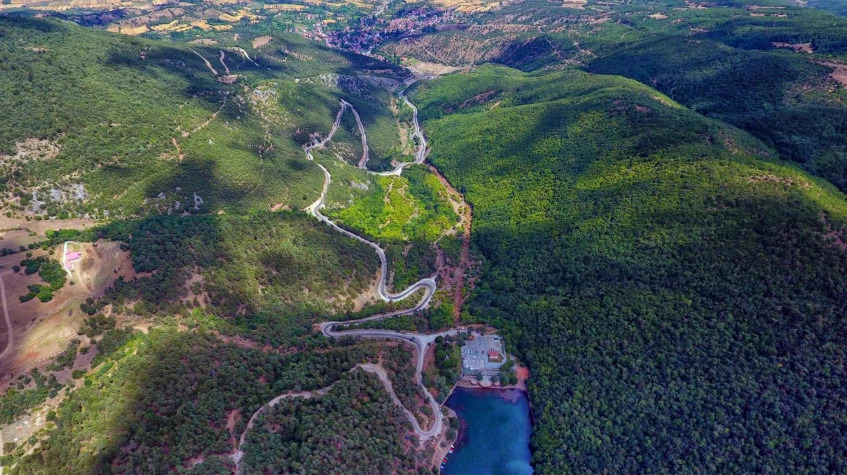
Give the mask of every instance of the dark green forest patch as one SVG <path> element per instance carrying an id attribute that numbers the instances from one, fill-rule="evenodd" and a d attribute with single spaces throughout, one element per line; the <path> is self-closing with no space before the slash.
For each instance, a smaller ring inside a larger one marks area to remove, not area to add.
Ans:
<path id="1" fill-rule="evenodd" d="M 832 186 L 756 152 L 765 148 L 747 135 L 676 106 L 656 92 L 631 81 L 576 72 L 527 75 L 503 68 L 479 67 L 474 73 L 447 77 L 420 87 L 416 93 L 432 143 L 431 159 L 474 207 L 474 240 L 485 257 L 484 270 L 469 311 L 501 327 L 533 374 L 529 384 L 537 424 L 533 438 L 534 462 L 539 471 L 745 471 L 760 468 L 837 471 L 844 468 L 839 443 L 847 431 L 843 422 L 847 409 L 838 395 L 844 393 L 844 306 L 847 301 L 847 252 L 825 240 L 824 216 L 841 228 L 847 218 L 847 202 Z M 496 85 L 500 107 L 447 114 L 444 110 Z"/>

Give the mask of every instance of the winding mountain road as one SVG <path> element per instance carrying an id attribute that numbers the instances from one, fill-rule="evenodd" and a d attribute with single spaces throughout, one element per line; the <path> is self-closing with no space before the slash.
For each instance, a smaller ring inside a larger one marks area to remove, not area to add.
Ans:
<path id="1" fill-rule="evenodd" d="M 349 330 L 340 331 L 336 330 L 336 326 L 346 326 L 379 318 L 369 317 L 370 318 L 340 322 L 324 322 L 320 324 L 321 331 L 326 337 L 339 338 L 347 336 L 362 338 L 399 340 L 411 343 L 416 347 L 416 358 L 415 381 L 417 385 L 421 387 L 426 395 L 434 416 L 434 421 L 431 427 L 427 430 L 422 429 L 414 415 L 397 400 L 396 402 L 401 406 L 412 424 L 417 435 L 422 442 L 438 436 L 443 428 L 443 417 L 441 413 L 441 407 L 423 383 L 422 376 L 426 350 L 438 337 L 453 336 L 459 333 L 459 329 L 453 329 L 433 334 L 396 332 L 391 330 L 371 329 Z M 375 317 L 388 318 L 390 314 L 383 314 Z M 402 312 L 407 313 L 415 312 L 414 308 Z"/>
<path id="2" fill-rule="evenodd" d="M 243 448 L 248 433 L 252 430 L 259 415 L 287 399 L 297 398 L 310 399 L 324 395 L 339 383 L 336 381 L 328 386 L 314 391 L 288 391 L 277 396 L 263 405 L 253 413 L 240 437 L 236 450 L 229 456 L 236 466 L 235 473 L 239 474 L 243 472 L 241 464 L 244 454 Z M 416 433 L 421 437 L 426 434 L 433 433 L 431 437 L 439 434 L 441 430 L 441 420 L 439 416 L 437 424 L 427 431 L 421 428 L 415 416 L 400 401 L 384 368 L 380 365 L 366 363 L 357 365 L 350 370 L 351 372 L 359 369 L 376 375 L 383 384 L 393 403 L 401 409 L 410 421 Z M 436 402 L 436 406 L 440 410 Z"/>
<path id="3" fill-rule="evenodd" d="M 267 410 L 277 405 L 281 401 L 286 399 L 297 398 L 310 399 L 317 396 L 321 396 L 325 394 L 335 386 L 338 382 L 337 381 L 328 386 L 314 391 L 290 391 L 279 395 L 267 403 L 266 403 L 253 413 L 240 437 L 236 451 L 230 457 L 236 465 L 236 474 L 242 473 L 240 464 L 244 454 L 242 449 L 247 435 L 252 429 L 258 416 Z"/>
<path id="4" fill-rule="evenodd" d="M 382 176 L 400 176 L 404 168 L 408 166 L 423 163 L 427 154 L 427 142 L 423 133 L 419 125 L 418 116 L 418 110 L 416 106 L 408 100 L 408 98 L 401 92 L 399 95 L 404 101 L 413 111 L 413 121 L 414 131 L 412 136 L 417 138 L 418 142 L 418 148 L 415 155 L 415 160 L 412 162 L 402 162 L 397 164 L 393 170 L 386 172 L 378 173 Z"/>
<path id="5" fill-rule="evenodd" d="M 218 76 L 219 74 L 218 72 L 206 58 L 195 50 L 191 48 L 188 48 L 195 54 L 202 59 L 205 64 L 210 71 L 211 71 L 213 75 Z"/>
<path id="6" fill-rule="evenodd" d="M 337 231 L 372 247 L 379 256 L 381 265 L 378 287 L 378 294 L 385 302 L 397 302 L 405 299 L 421 288 L 427 289 L 425 294 L 420 304 L 404 313 L 411 313 L 427 306 L 436 289 L 436 283 L 433 277 L 421 279 L 399 293 L 392 293 L 387 290 L 388 267 L 387 258 L 383 249 L 377 244 L 366 239 L 339 226 L 323 214 L 321 210 L 325 205 L 326 196 L 331 180 L 331 174 L 323 165 L 318 164 L 325 176 L 324 184 L 319 198 L 305 210 Z M 317 148 L 323 148 L 332 138 L 338 129 L 342 115 L 347 108 L 356 111 L 349 102 L 341 100 L 341 108 L 329 133 L 325 138 L 308 146 L 304 150 L 309 160 L 315 161 L 311 151 Z M 398 164 L 392 172 L 382 173 L 368 172 L 377 175 L 391 174 L 399 176 L 405 166 L 417 163 L 422 163 L 425 155 L 426 140 L 420 140 L 420 147 L 416 154 L 416 162 L 406 162 Z M 368 139 L 356 112 L 357 121 L 360 125 L 363 144 Z M 417 123 L 417 108 L 414 115 L 416 135 L 423 136 Z M 365 153 L 369 150 L 365 147 Z M 411 105 L 405 97 L 407 103 Z"/>
<path id="7" fill-rule="evenodd" d="M 438 286 L 433 276 L 421 279 L 399 293 L 392 293 L 387 290 L 388 266 L 385 251 L 375 243 L 340 227 L 323 214 L 321 210 L 325 205 L 326 195 L 332 178 L 328 170 L 322 165 L 318 164 L 326 178 L 319 198 L 305 210 L 337 231 L 372 247 L 379 256 L 381 265 L 378 294 L 386 302 L 396 302 L 408 298 L 420 289 L 424 289 L 424 295 L 416 305 L 410 308 L 376 315 L 356 320 L 322 322 L 320 326 L 321 333 L 330 338 L 339 338 L 347 336 L 362 338 L 391 339 L 408 342 L 415 346 L 417 355 L 416 360 L 415 383 L 423 389 L 433 413 L 434 422 L 429 429 L 423 429 L 412 412 L 401 403 L 393 394 L 387 375 L 372 365 L 359 365 L 365 370 L 375 373 L 385 383 L 395 402 L 405 412 L 421 442 L 437 437 L 443 429 L 443 419 L 440 405 L 431 394 L 423 383 L 422 376 L 426 350 L 438 336 L 456 335 L 459 331 L 454 329 L 434 334 L 408 333 L 377 329 L 339 330 L 337 328 L 375 320 L 380 320 L 394 316 L 413 313 L 427 307 Z M 304 148 L 308 159 L 314 161 L 312 150 L 323 147 L 330 141 L 337 130 L 344 111 L 349 107 L 356 118 L 363 144 L 364 154 L 359 164 L 360 168 L 365 168 L 368 150 L 366 133 L 358 113 L 350 103 L 342 99 L 340 103 L 341 107 L 327 136 Z M 375 175 L 390 176 L 400 176 L 404 168 L 411 165 L 424 163 L 427 152 L 427 142 L 419 126 L 417 108 L 400 92 L 400 96 L 413 111 L 414 136 L 419 144 L 414 161 L 397 163 L 392 171 L 380 173 L 368 172 Z"/>

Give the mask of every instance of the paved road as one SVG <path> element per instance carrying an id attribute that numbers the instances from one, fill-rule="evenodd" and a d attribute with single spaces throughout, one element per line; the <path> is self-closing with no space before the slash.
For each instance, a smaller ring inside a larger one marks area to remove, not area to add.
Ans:
<path id="1" fill-rule="evenodd" d="M 342 105 L 349 106 L 357 123 L 357 126 L 360 133 L 362 147 L 363 149 L 363 153 L 358 163 L 358 168 L 366 170 L 366 165 L 369 159 L 369 147 L 367 142 L 367 138 L 365 130 L 359 114 L 351 104 L 343 100 L 341 100 Z"/>
<path id="2" fill-rule="evenodd" d="M 431 299 L 437 287 L 434 277 L 425 278 L 414 283 L 404 290 L 398 293 L 389 292 L 386 288 L 388 276 L 388 269 L 387 258 L 383 249 L 376 244 L 356 234 L 342 228 L 322 214 L 321 210 L 325 205 L 326 196 L 331 180 L 331 173 L 322 165 L 318 164 L 325 176 L 324 184 L 319 198 L 305 210 L 337 231 L 372 247 L 379 256 L 381 266 L 378 287 L 378 294 L 385 302 L 395 302 L 403 300 L 422 288 L 427 289 L 420 304 L 407 313 L 426 307 Z M 342 100 L 340 109 L 329 133 L 324 139 L 306 147 L 305 151 L 309 160 L 315 160 L 311 152 L 314 148 L 322 148 L 331 140 L 338 128 L 343 112 L 348 108 L 355 112 L 355 110 L 351 104 Z M 416 162 L 410 162 L 399 164 L 391 174 L 400 175 L 404 167 L 417 162 L 419 156 L 421 163 L 425 156 L 426 140 L 420 140 L 420 146 L 416 156 Z M 414 120 L 416 133 L 422 137 L 417 121 L 417 109 L 415 109 Z M 363 142 L 366 143 L 366 136 L 363 126 L 360 130 Z M 362 126 L 357 112 L 356 112 L 357 122 Z M 408 104 L 412 104 L 404 97 Z"/>
<path id="3" fill-rule="evenodd" d="M 414 128 L 413 137 L 416 137 L 419 145 L 415 155 L 415 160 L 412 162 L 406 162 L 398 163 L 393 170 L 386 172 L 379 173 L 379 175 L 386 176 L 400 176 L 405 167 L 416 164 L 422 164 L 426 158 L 427 150 L 427 142 L 419 125 L 418 116 L 418 110 L 416 106 L 408 100 L 408 99 L 401 91 L 400 96 L 408 106 L 412 108 L 413 112 L 413 122 Z"/>
<path id="4" fill-rule="evenodd" d="M 422 279 L 398 293 L 391 293 L 386 290 L 388 271 L 387 258 L 384 252 L 377 244 L 340 227 L 321 213 L 331 181 L 331 175 L 325 167 L 318 164 L 325 176 L 323 188 L 318 199 L 307 208 L 308 212 L 340 233 L 371 246 L 379 256 L 381 265 L 378 295 L 387 302 L 396 302 L 406 299 L 420 289 L 426 290 L 423 297 L 414 307 L 343 322 L 332 321 L 320 323 L 322 334 L 331 338 L 340 338 L 346 336 L 365 338 L 391 339 L 409 342 L 415 346 L 417 355 L 416 362 L 415 381 L 423 390 L 426 395 L 434 416 L 435 421 L 428 430 L 421 428 L 413 414 L 401 404 L 394 394 L 390 382 L 384 372 L 380 372 L 372 365 L 363 365 L 363 369 L 376 373 L 385 384 L 396 404 L 403 408 L 421 441 L 436 437 L 441 433 L 443 426 L 443 419 L 440 406 L 424 385 L 422 379 L 422 374 L 426 350 L 438 336 L 456 335 L 459 331 L 455 329 L 433 334 L 407 333 L 376 329 L 346 330 L 338 330 L 337 328 L 364 322 L 385 319 L 393 316 L 413 313 L 425 308 L 429 303 L 437 288 L 434 277 Z M 414 136 L 419 144 L 414 161 L 397 164 L 393 170 L 378 175 L 401 175 L 404 168 L 411 165 L 424 163 L 427 151 L 427 142 L 420 128 L 418 120 L 418 109 L 401 92 L 400 96 L 413 111 Z M 324 146 L 330 141 L 337 130 L 343 113 L 349 107 L 354 114 L 362 137 L 364 151 L 367 153 L 366 134 L 360 118 L 354 107 L 347 101 L 341 100 L 341 106 L 331 130 L 325 138 L 306 147 L 305 151 L 309 160 L 314 160 L 311 151 Z M 366 163 L 368 157 L 364 156 L 360 168 Z"/>
<path id="5" fill-rule="evenodd" d="M 336 330 L 336 326 L 345 326 L 360 323 L 366 319 L 343 322 L 325 322 L 321 324 L 321 331 L 326 337 L 339 338 L 347 336 L 362 338 L 391 339 L 409 342 L 416 347 L 416 359 L 415 382 L 423 389 L 435 417 L 435 423 L 427 430 L 421 429 L 416 420 L 412 421 L 417 435 L 423 441 L 436 437 L 441 433 L 443 426 L 443 418 L 440 405 L 423 384 L 422 377 L 426 349 L 440 336 L 453 336 L 459 333 L 458 329 L 453 329 L 433 334 L 409 333 L 377 329 L 346 330 L 342 331 Z M 387 318 L 387 315 L 382 315 L 381 318 Z M 405 407 L 404 411 L 409 412 Z"/>
<path id="6" fill-rule="evenodd" d="M 423 298 L 413 307 L 350 321 L 328 321 L 320 324 L 321 333 L 330 338 L 339 338 L 347 336 L 361 338 L 390 339 L 408 342 L 416 347 L 416 358 L 415 382 L 423 389 L 436 420 L 429 429 L 422 429 L 414 416 L 397 398 L 384 371 L 379 371 L 380 367 L 372 365 L 358 365 L 363 369 L 377 374 L 383 382 L 395 403 L 403 409 L 422 442 L 438 436 L 443 429 L 443 419 L 440 405 L 423 384 L 422 375 L 426 351 L 439 336 L 452 336 L 458 334 L 459 330 L 453 329 L 433 334 L 409 333 L 378 329 L 366 329 L 344 330 L 340 328 L 365 322 L 385 319 L 394 316 L 413 313 L 425 308 L 429 303 L 437 287 L 434 277 L 422 279 L 399 293 L 391 293 L 386 290 L 388 272 L 387 259 L 384 252 L 377 244 L 340 227 L 321 213 L 332 177 L 328 170 L 318 163 L 325 176 L 324 185 L 319 198 L 307 208 L 308 212 L 340 233 L 371 246 L 379 256 L 381 264 L 381 273 L 378 288 L 378 293 L 382 299 L 388 302 L 396 302 L 406 299 L 422 288 L 425 292 Z M 423 163 L 427 154 L 427 141 L 419 125 L 417 108 L 401 91 L 400 96 L 413 111 L 413 137 L 417 138 L 418 146 L 414 162 L 397 163 L 392 171 L 380 173 L 371 173 L 386 176 L 391 175 L 400 176 L 405 167 Z M 337 130 L 343 113 L 349 107 L 354 114 L 362 137 L 364 150 L 367 151 L 365 131 L 358 114 L 350 103 L 342 100 L 340 109 L 328 136 L 304 149 L 310 161 L 314 159 L 311 153 L 313 149 L 323 147 L 330 141 Z M 362 168 L 368 158 L 363 156 Z"/>

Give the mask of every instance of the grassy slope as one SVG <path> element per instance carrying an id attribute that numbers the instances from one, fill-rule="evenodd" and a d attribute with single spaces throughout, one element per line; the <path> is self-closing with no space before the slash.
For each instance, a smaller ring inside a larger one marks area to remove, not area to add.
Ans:
<path id="1" fill-rule="evenodd" d="M 413 241 L 434 242 L 446 231 L 457 223 L 458 219 L 450 204 L 446 191 L 435 175 L 420 166 L 406 168 L 402 176 L 373 176 L 321 154 L 321 161 L 333 175 L 327 200 L 327 214 L 349 227 L 380 242 L 391 244 Z"/>
<path id="2" fill-rule="evenodd" d="M 44 201 L 50 188 L 84 184 L 90 196 L 86 203 L 46 203 L 47 215 L 66 213 L 133 217 L 150 212 L 160 212 L 176 202 L 194 204 L 194 192 L 205 201 L 199 212 L 223 210 L 236 212 L 279 205 L 302 208 L 312 201 L 323 177 L 315 165 L 304 161 L 300 146 L 314 130 L 326 134 L 337 109 L 339 96 L 356 96 L 345 89 L 329 88 L 316 78 L 323 74 L 357 75 L 374 68 L 387 69 L 384 64 L 362 57 L 333 52 L 292 35 L 277 35 L 271 46 L 252 54 L 262 67 L 240 60 L 235 52 L 226 56 L 233 73 L 241 76 L 233 85 L 221 84 L 188 46 L 109 34 L 60 22 L 4 18 L 0 21 L 0 62 L 10 66 L 0 70 L 0 108 L 8 112 L 0 118 L 0 150 L 14 153 L 15 143 L 30 138 L 51 139 L 63 147 L 57 158 L 4 166 L 6 205 L 20 213 L 12 193 Z M 387 95 L 374 97 L 373 86 L 363 85 L 355 91 L 373 100 L 368 112 L 374 123 L 393 124 L 393 119 L 386 106 Z M 218 69 L 220 48 L 191 45 Z M 201 128 L 220 109 L 218 117 Z M 182 160 L 172 141 L 179 143 Z M 387 135 L 382 124 L 378 136 Z"/>
<path id="3" fill-rule="evenodd" d="M 113 222 L 105 233 L 130 243 L 136 266 L 157 253 L 156 266 L 142 265 L 145 272 L 163 271 L 123 290 L 123 301 L 142 298 L 141 313 L 181 313 L 192 306 L 178 296 L 182 281 L 193 272 L 203 275 L 211 299 L 204 303 L 225 317 L 239 316 L 252 331 L 293 311 L 301 321 L 309 312 L 332 310 L 325 302 L 336 294 L 353 299 L 370 279 L 377 261 L 366 246 L 330 235 L 330 231 L 304 222 L 310 218 L 294 214 L 268 215 L 267 208 L 301 209 L 316 199 L 324 178 L 315 164 L 307 161 L 301 147 L 314 133 L 327 134 L 343 96 L 359 104 L 367 130 L 373 130 L 375 154 L 385 153 L 400 135 L 388 106 L 389 94 L 370 80 L 357 80 L 357 75 L 373 76 L 372 69 L 392 70 L 376 60 L 332 51 L 293 35 L 276 35 L 270 45 L 252 53 L 260 68 L 229 51 L 226 62 L 239 79 L 233 86 L 218 82 L 199 57 L 186 46 L 120 36 L 55 21 L 0 18 L 0 54 L 11 67 L 0 71 L 0 108 L 11 112 L 0 116 L 0 146 L 7 148 L 26 138 L 51 139 L 63 146 L 57 157 L 11 165 L 19 168 L 6 189 L 26 196 L 37 187 L 45 189 L 82 182 L 91 195 L 87 203 L 47 204 L 47 216 L 65 212 L 134 219 L 139 222 Z M 362 154 L 352 115 L 348 113 L 338 141 L 353 147 L 354 157 Z M 188 231 L 176 216 L 187 211 L 192 214 L 228 213 L 223 218 L 191 220 Z M 231 46 L 225 42 L 216 48 L 191 45 L 218 69 L 220 48 Z M 130 238 L 133 229 L 154 229 L 161 242 Z M 186 251 L 186 241 L 218 244 L 196 252 Z M 324 78 L 342 74 L 346 79 L 335 84 Z M 173 215 L 166 219 L 149 218 L 148 213 Z M 178 142 L 183 158 L 179 161 L 173 141 Z M 286 240 L 275 237 L 279 230 L 287 230 Z"/>
<path id="4" fill-rule="evenodd" d="M 470 310 L 475 316 L 505 326 L 509 338 L 532 369 L 530 384 L 537 424 L 533 439 L 534 461 L 540 472 L 679 470 L 745 471 L 759 468 L 844 470 L 839 441 L 845 435 L 844 323 L 846 252 L 824 241 L 824 219 L 837 228 L 847 219 L 847 201 L 832 186 L 754 152 L 765 147 L 738 131 L 678 107 L 653 90 L 628 80 L 574 72 L 528 75 L 502 68 L 482 67 L 470 74 L 453 75 L 420 87 L 415 94 L 432 144 L 431 159 L 475 208 L 474 239 L 487 261 Z M 468 98 L 494 90 L 484 103 L 458 109 Z"/>

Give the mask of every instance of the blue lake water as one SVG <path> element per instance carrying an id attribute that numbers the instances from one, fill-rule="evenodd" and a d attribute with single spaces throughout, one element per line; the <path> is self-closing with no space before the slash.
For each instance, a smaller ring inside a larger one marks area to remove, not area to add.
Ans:
<path id="1" fill-rule="evenodd" d="M 525 393 L 517 390 L 488 390 L 457 388 L 445 404 L 458 414 L 461 425 L 455 451 L 448 456 L 448 460 L 442 473 L 453 474 L 529 474 L 534 473 L 530 464 L 531 455 L 529 445 L 531 426 L 529 410 L 529 402 Z"/>

